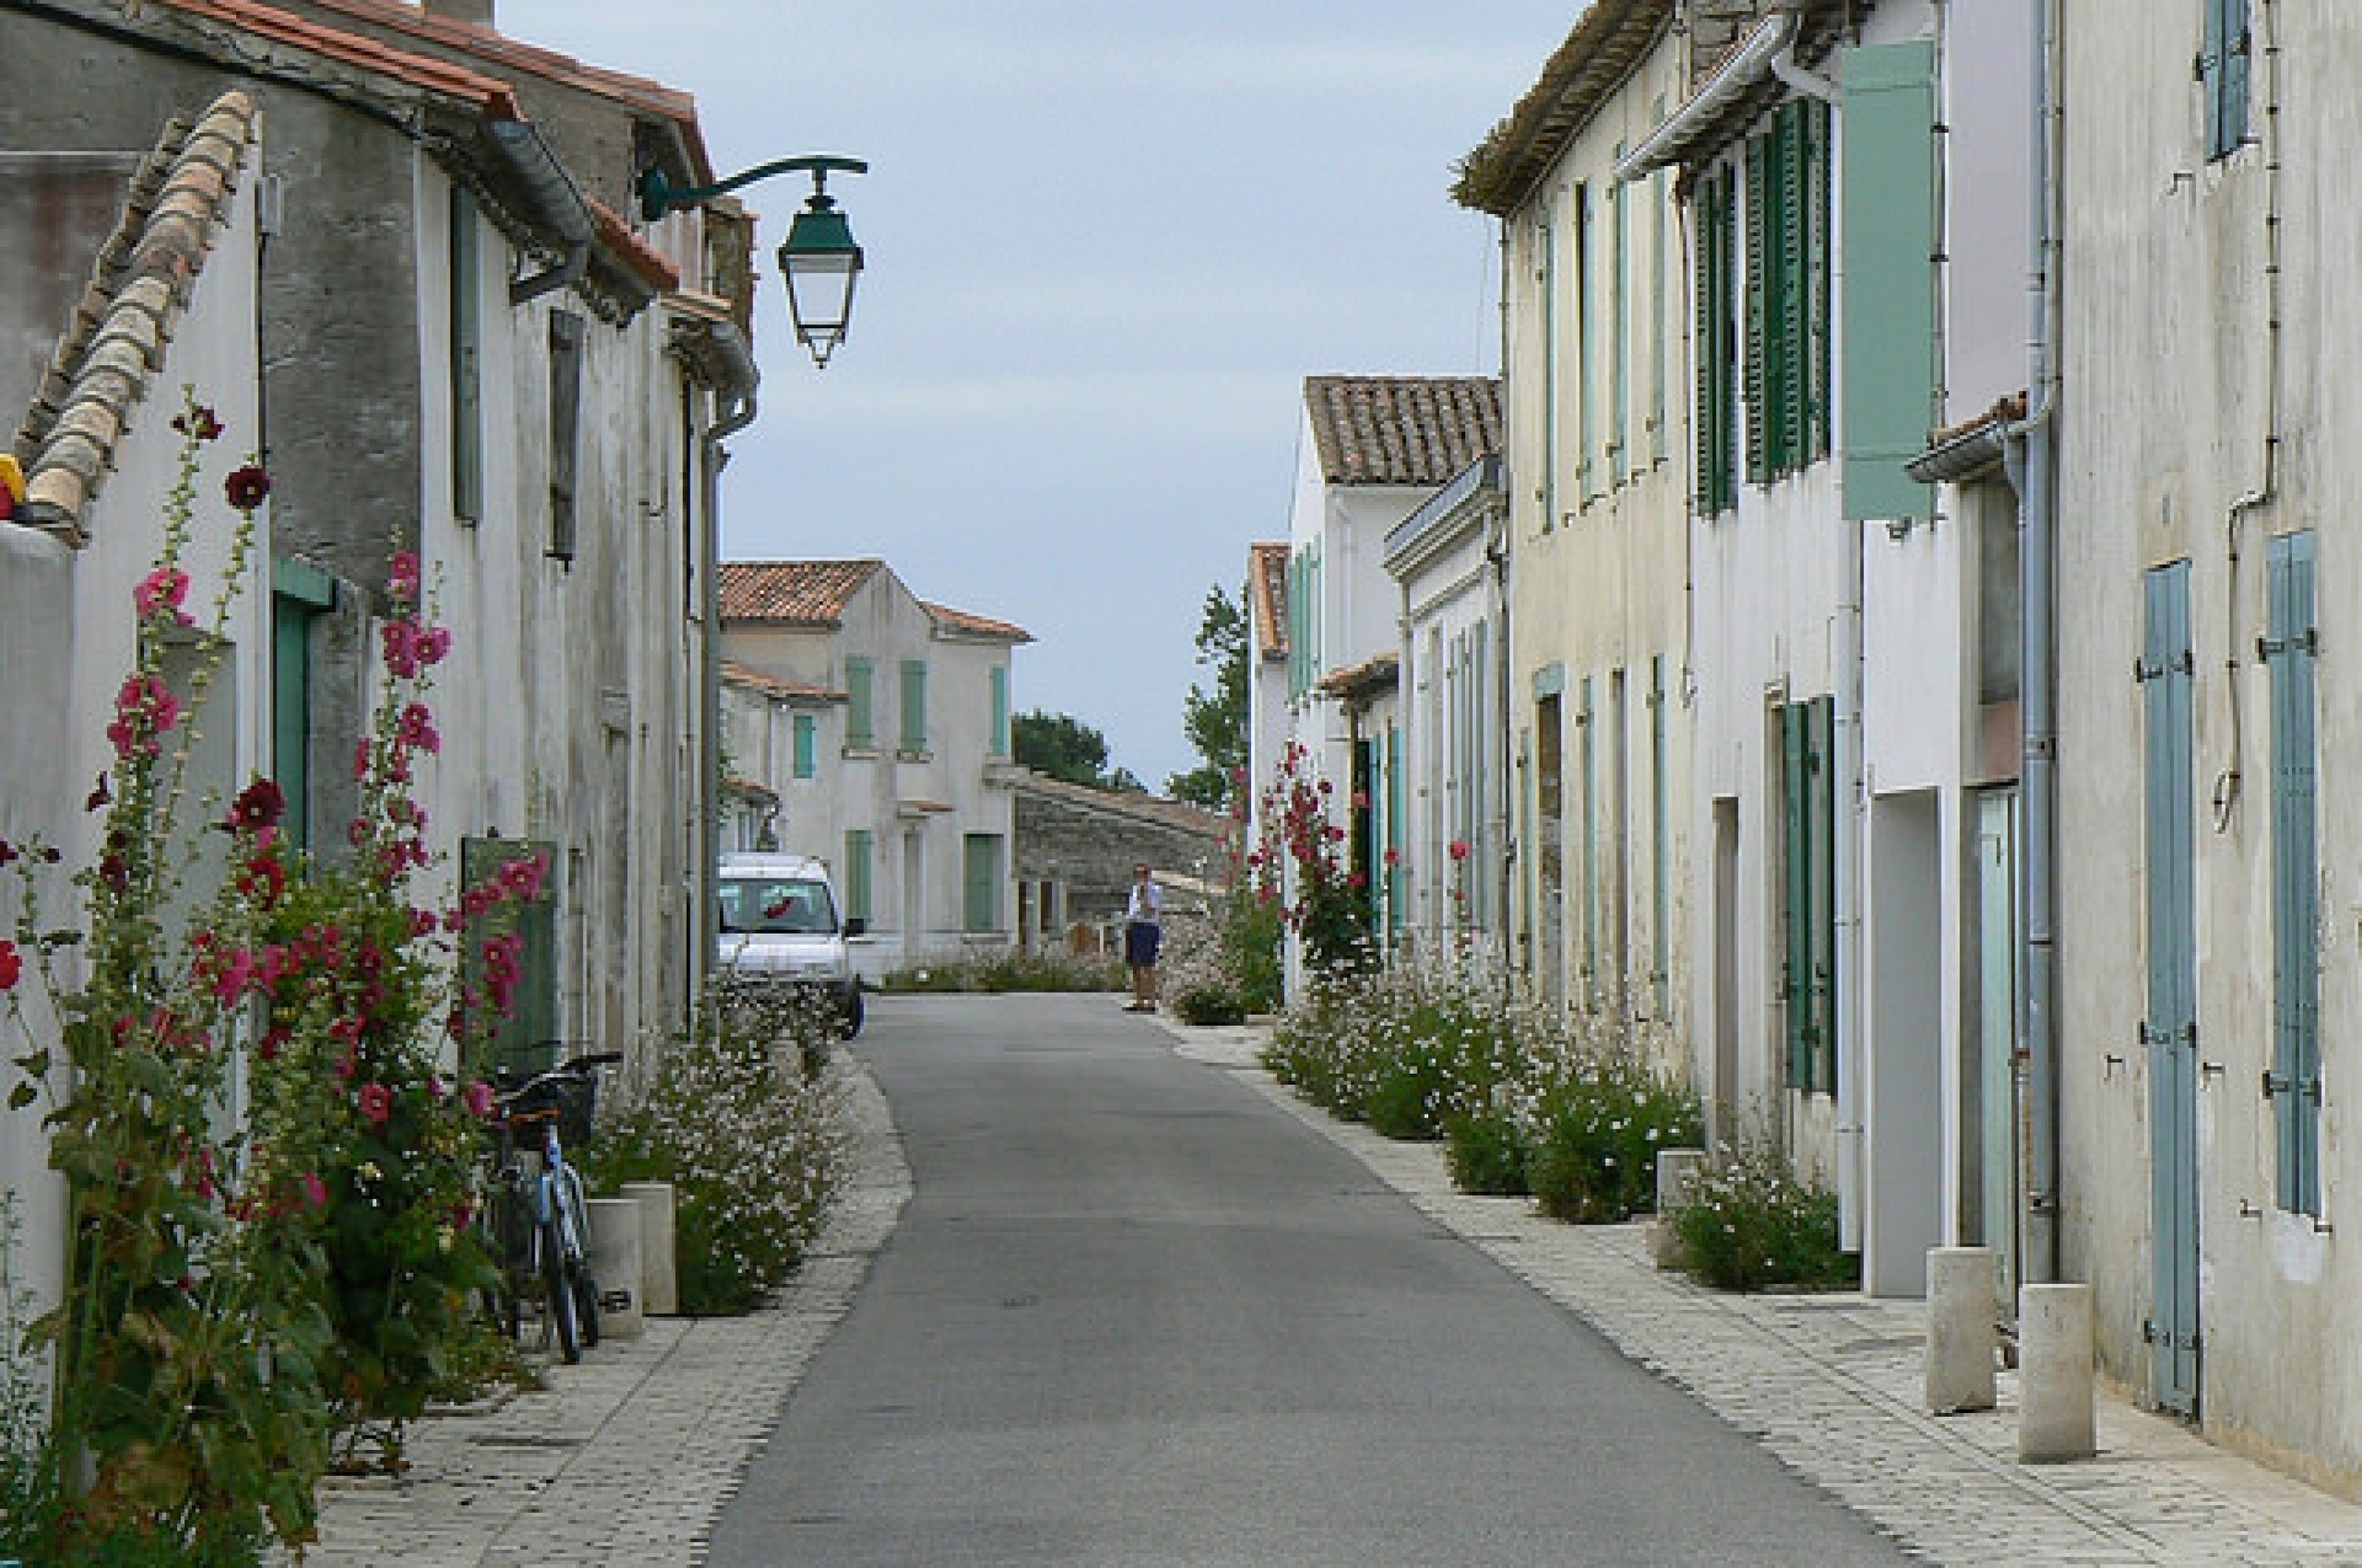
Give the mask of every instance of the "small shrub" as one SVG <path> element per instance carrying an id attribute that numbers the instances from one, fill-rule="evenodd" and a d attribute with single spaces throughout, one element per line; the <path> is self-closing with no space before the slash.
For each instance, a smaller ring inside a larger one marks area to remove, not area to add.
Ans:
<path id="1" fill-rule="evenodd" d="M 1024 952 L 1011 951 L 975 956 L 955 956 L 891 972 L 885 977 L 879 988 L 889 993 L 908 994 L 1102 992 L 1124 988 L 1128 983 L 1120 962 L 1098 955 L 1076 955 L 1056 951 Z"/>
<path id="2" fill-rule="evenodd" d="M 1462 1191 L 1484 1196 L 1520 1197 L 1530 1193 L 1527 1166 L 1528 1157 L 1521 1132 L 1514 1116 L 1496 1110 L 1487 1110 L 1454 1117 L 1448 1129 L 1447 1160 L 1453 1183 Z"/>
<path id="3" fill-rule="evenodd" d="M 1194 1025 L 1234 1025 L 1245 1021 L 1248 1010 L 1237 992 L 1225 983 L 1217 982 L 1194 984 L 1171 998 L 1174 1012 L 1183 1022 Z"/>
<path id="4" fill-rule="evenodd" d="M 602 1129 L 583 1163 L 590 1181 L 605 1191 L 624 1181 L 658 1180 L 673 1184 L 677 1206 L 677 1275 L 681 1310 L 695 1317 L 750 1311 L 793 1274 L 843 1187 L 847 1159 L 844 1085 L 838 1077 L 806 1071 L 802 1030 L 834 1031 L 834 1019 L 824 1004 L 815 1004 L 784 1037 L 748 1032 L 710 1007 L 697 1037 L 673 1045 L 619 1085 L 613 1121 Z"/>
<path id="5" fill-rule="evenodd" d="M 1587 1064 L 1588 1070 L 1569 1075 L 1543 1091 L 1536 1107 L 1528 1166 L 1529 1181 L 1544 1214 L 1579 1222 L 1617 1222 L 1654 1207 L 1655 1154 L 1660 1148 L 1694 1145 L 1702 1136 L 1702 1115 L 1695 1098 L 1630 1055 L 1615 1055 Z"/>
<path id="6" fill-rule="evenodd" d="M 1694 1176 L 1684 1203 L 1669 1218 L 1681 1246 L 1683 1268 L 1705 1283 L 1724 1289 L 1746 1291 L 1777 1286 L 1840 1290 L 1859 1286 L 1860 1257 L 1840 1251 L 1838 1198 L 1819 1181 L 1801 1179 L 1770 1142 L 1758 1140 L 1736 1149 L 1722 1147 L 1717 1163 Z"/>

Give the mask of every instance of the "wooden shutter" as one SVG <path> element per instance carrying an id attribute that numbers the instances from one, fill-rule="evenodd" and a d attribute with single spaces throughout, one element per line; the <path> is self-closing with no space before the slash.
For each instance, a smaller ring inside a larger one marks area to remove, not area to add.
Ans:
<path id="1" fill-rule="evenodd" d="M 2268 555 L 2268 631 L 2263 646 L 2270 692 L 2274 1014 L 2273 1064 L 2263 1088 L 2272 1102 L 2278 1143 L 2277 1202 L 2283 1210 L 2319 1214 L 2320 1043 L 2319 866 L 2317 850 L 2314 589 L 2314 535 L 2309 531 L 2271 539 Z"/>
<path id="2" fill-rule="evenodd" d="M 1781 995 L 1784 1007 L 1786 1080 L 1791 1087 L 1809 1087 L 1812 1069 L 1812 1037 L 1810 1004 L 1812 956 L 1810 849 L 1811 831 L 1809 752 L 1805 707 L 1793 702 L 1780 709 L 1782 750 L 1783 955 Z"/>
<path id="3" fill-rule="evenodd" d="M 971 933 L 988 933 L 999 929 L 1000 836 L 970 833 L 964 837 L 965 931 Z"/>
<path id="4" fill-rule="evenodd" d="M 1805 447 L 1805 395 L 1809 353 L 1806 316 L 1806 168 L 1805 136 L 1806 102 L 1791 100 L 1775 116 L 1773 139 L 1777 260 L 1773 271 L 1773 349 L 1770 467 L 1774 473 L 1791 472 L 1802 465 Z"/>
<path id="5" fill-rule="evenodd" d="M 844 835 L 845 856 L 844 891 L 849 918 L 857 918 L 867 923 L 873 917 L 873 835 L 869 830 L 848 830 Z"/>
<path id="6" fill-rule="evenodd" d="M 792 714 L 793 774 L 796 778 L 806 779 L 815 777 L 817 767 L 817 716 L 810 713 Z"/>
<path id="7" fill-rule="evenodd" d="M 927 666 L 923 660 L 904 660 L 900 668 L 900 749 L 908 754 L 923 753 L 927 745 Z"/>
<path id="8" fill-rule="evenodd" d="M 483 502 L 483 455 L 480 375 L 480 254 L 479 215 L 473 194 L 464 186 L 453 184 L 449 203 L 448 283 L 449 298 L 448 369 L 450 379 L 452 509 L 458 520 L 470 524 L 480 519 Z"/>
<path id="9" fill-rule="evenodd" d="M 851 748 L 866 749 L 875 745 L 874 684 L 874 668 L 869 658 L 851 657 L 845 661 L 845 677 L 848 699 L 846 744 Z"/>
<path id="10" fill-rule="evenodd" d="M 1935 417 L 1937 381 L 1935 250 L 1938 248 L 1934 46 L 1917 41 L 1850 50 L 1842 58 L 1846 146 L 1840 213 L 1845 230 L 1844 513 L 1852 521 L 1930 516 L 1935 503 L 1932 487 L 1912 481 L 1904 465 L 1926 447 Z"/>
<path id="11" fill-rule="evenodd" d="M 1745 402 L 1745 472 L 1749 482 L 1761 483 L 1769 479 L 1766 445 L 1767 356 L 1771 349 L 1769 271 L 1772 260 L 1772 237 L 1769 231 L 1772 188 L 1772 137 L 1760 133 L 1746 142 L 1744 189 L 1745 217 L 1743 383 Z"/>
<path id="12" fill-rule="evenodd" d="M 580 386 L 586 325 L 583 317 L 568 311 L 553 310 L 548 318 L 549 373 L 549 426 L 548 488 L 550 502 L 547 554 L 570 562 L 576 554 Z"/>

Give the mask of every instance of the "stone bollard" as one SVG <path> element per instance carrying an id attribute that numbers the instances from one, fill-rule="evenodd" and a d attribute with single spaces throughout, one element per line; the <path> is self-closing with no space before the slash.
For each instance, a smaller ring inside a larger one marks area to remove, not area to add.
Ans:
<path id="1" fill-rule="evenodd" d="M 1655 1214 L 1649 1229 L 1649 1245 L 1655 1266 L 1661 1270 L 1679 1266 L 1682 1247 L 1669 1218 L 1686 1199 L 1692 1180 L 1705 1165 L 1707 1155 L 1703 1149 L 1662 1149 L 1657 1154 Z"/>
<path id="2" fill-rule="evenodd" d="M 648 1316 L 672 1316 L 678 1313 L 676 1195 L 672 1184 L 666 1182 L 623 1182 L 618 1189 L 623 1197 L 636 1200 L 639 1205 L 642 1296 L 641 1309 Z"/>
<path id="3" fill-rule="evenodd" d="M 2093 1364 L 2093 1323 L 2092 1288 L 2088 1284 L 2028 1284 L 2020 1291 L 2021 1375 L 2021 1420 L 2018 1447 L 2020 1463 L 2052 1463 L 2091 1458 L 2096 1452 L 2096 1391 Z"/>
<path id="4" fill-rule="evenodd" d="M 1925 1393 L 1928 1410 L 1938 1415 L 1992 1409 L 1996 1403 L 1996 1352 L 1995 1312 L 1999 1275 L 1995 1253 L 1986 1247 L 1937 1247 L 1926 1253 L 1926 1331 L 1925 1351 Z"/>
<path id="5" fill-rule="evenodd" d="M 632 1198 L 588 1198 L 590 1270 L 598 1286 L 601 1298 L 600 1325 L 602 1337 L 633 1338 L 644 1332 L 640 1205 Z"/>

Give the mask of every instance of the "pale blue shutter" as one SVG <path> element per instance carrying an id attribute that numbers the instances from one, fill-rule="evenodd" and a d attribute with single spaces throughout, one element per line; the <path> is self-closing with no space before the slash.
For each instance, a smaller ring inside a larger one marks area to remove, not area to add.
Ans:
<path id="1" fill-rule="evenodd" d="M 2139 672 L 2143 687 L 2147 1011 L 2143 1035 L 2150 1055 L 2153 1300 L 2149 1325 L 2155 1398 L 2168 1409 L 2194 1410 L 2197 1388 L 2198 1264 L 2194 874 L 2194 786 L 2189 602 L 2190 562 L 2180 561 L 2150 569 L 2145 576 L 2145 635 Z"/>
<path id="2" fill-rule="evenodd" d="M 2271 799 L 2274 957 L 2274 1062 L 2264 1087 L 2273 1104 L 2278 1144 L 2277 1202 L 2283 1210 L 2319 1214 L 2319 1131 L 2321 1095 L 2319 1030 L 2320 955 L 2316 795 L 2317 738 L 2315 724 L 2314 535 L 2308 531 L 2271 539 L 2268 556 L 2268 630 L 2263 647 L 2269 681 L 2271 713 Z"/>

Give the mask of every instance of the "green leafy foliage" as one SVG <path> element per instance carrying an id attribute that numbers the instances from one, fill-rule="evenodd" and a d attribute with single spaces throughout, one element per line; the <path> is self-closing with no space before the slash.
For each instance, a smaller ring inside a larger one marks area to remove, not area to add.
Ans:
<path id="1" fill-rule="evenodd" d="M 1197 767 L 1168 779 L 1167 794 L 1216 812 L 1239 805 L 1248 757 L 1249 630 L 1243 585 L 1235 601 L 1218 584 L 1209 590 L 1195 641 L 1198 663 L 1213 676 L 1210 691 L 1195 686 L 1184 697 L 1184 733 L 1203 760 Z"/>
<path id="2" fill-rule="evenodd" d="M 1727 1290 L 1751 1291 L 1777 1286 L 1816 1290 L 1846 1290 L 1860 1286 L 1860 1259 L 1841 1250 L 1838 1196 L 1823 1183 L 1801 1177 L 1768 1139 L 1717 1147 L 1715 1161 L 1692 1177 L 1683 1203 L 1668 1217 L 1680 1245 L 1682 1268 L 1705 1283 Z"/>

